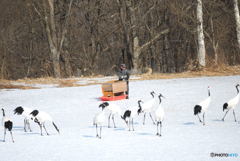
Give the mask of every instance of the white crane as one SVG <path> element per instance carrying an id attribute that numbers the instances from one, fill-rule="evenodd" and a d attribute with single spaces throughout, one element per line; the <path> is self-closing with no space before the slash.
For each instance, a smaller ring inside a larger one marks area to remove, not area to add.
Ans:
<path id="1" fill-rule="evenodd" d="M 239 84 L 237 84 L 236 87 L 237 91 L 237 95 L 226 103 L 223 104 L 223 111 L 226 110 L 227 110 L 225 114 L 222 119 L 223 122 L 225 118 L 230 109 L 233 109 L 233 115 L 236 123 L 236 120 L 237 122 L 235 112 L 234 110 L 237 105 L 239 102 L 239 97 L 240 95 L 238 87 L 239 87 Z"/>
<path id="2" fill-rule="evenodd" d="M 164 119 L 165 115 L 164 109 L 161 105 L 161 97 L 162 97 L 164 98 L 162 94 L 159 94 L 158 99 L 159 97 L 159 103 L 158 107 L 155 112 L 155 116 L 157 125 L 157 134 L 155 135 L 160 136 L 161 136 L 162 123 Z M 159 131 L 159 127 L 160 125 L 160 129 Z"/>
<path id="3" fill-rule="evenodd" d="M 134 121 L 132 120 L 136 117 L 137 113 L 139 115 L 141 111 L 141 106 L 140 104 L 141 100 L 139 100 L 138 103 L 138 107 L 133 107 L 125 111 L 123 116 L 120 117 L 125 121 L 125 122 L 127 125 L 129 129 L 130 132 L 131 130 L 131 125 L 132 127 L 133 132 L 134 130 L 134 125 L 133 127 Z"/>
<path id="4" fill-rule="evenodd" d="M 207 110 L 211 101 L 210 87 L 208 87 L 208 97 L 204 100 L 199 103 L 200 104 L 195 105 L 194 110 L 194 115 L 197 115 L 199 119 L 200 122 L 204 124 L 202 125 L 205 125 L 205 113 Z M 203 114 L 203 121 L 200 119 L 199 114 L 203 113 L 201 114 Z"/>
<path id="5" fill-rule="evenodd" d="M 13 136 L 12 133 L 13 124 L 12 120 L 6 117 L 5 115 L 5 111 L 2 107 L 3 116 L 3 120 L 4 130 L 4 137 L 3 141 L 5 142 L 6 133 L 7 129 L 10 133 L 11 134 L 12 142 L 14 142 Z"/>
<path id="6" fill-rule="evenodd" d="M 144 113 L 143 124 L 144 126 L 145 122 L 146 114 L 149 113 L 149 115 L 154 125 L 155 123 L 155 122 L 151 114 L 151 111 L 152 113 L 157 104 L 157 98 L 155 96 L 155 92 L 153 91 L 149 94 L 151 94 L 153 98 L 150 100 L 146 102 L 143 102 L 141 105 L 142 111 L 140 111 Z"/>
<path id="7" fill-rule="evenodd" d="M 60 133 L 59 129 L 58 128 L 55 123 L 54 123 L 52 118 L 48 113 L 41 111 L 37 110 L 33 110 L 30 114 L 31 115 L 31 119 L 35 121 L 34 122 L 38 124 L 40 128 L 41 132 L 41 135 L 43 135 L 42 133 L 42 129 L 43 127 L 47 135 L 49 135 L 49 134 L 46 129 L 45 124 L 48 121 L 52 123 L 58 133 Z"/>
<path id="8" fill-rule="evenodd" d="M 27 126 L 30 132 L 32 131 L 30 126 L 30 122 L 29 122 L 31 118 L 30 113 L 34 110 L 29 108 L 28 108 L 20 106 L 14 109 L 14 114 L 21 115 L 24 117 L 24 131 L 27 132 Z"/>
<path id="9" fill-rule="evenodd" d="M 107 104 L 101 104 L 100 103 L 99 108 L 102 108 L 102 111 L 96 114 L 94 117 L 93 121 L 93 125 L 96 126 L 96 137 L 100 139 L 101 139 L 101 135 L 103 123 L 105 122 L 105 110 L 104 110 Z M 98 132 L 98 127 L 100 127 L 99 131 L 99 135 Z"/>
<path id="10" fill-rule="evenodd" d="M 105 105 L 105 107 L 109 112 L 110 110 L 110 113 L 108 117 L 108 128 L 110 128 L 110 119 L 112 118 L 113 123 L 114 127 L 115 128 L 116 128 L 115 121 L 114 119 L 115 115 L 119 115 L 120 117 L 121 113 L 121 108 L 117 105 L 113 103 L 105 102 L 101 104 L 98 106 Z"/>

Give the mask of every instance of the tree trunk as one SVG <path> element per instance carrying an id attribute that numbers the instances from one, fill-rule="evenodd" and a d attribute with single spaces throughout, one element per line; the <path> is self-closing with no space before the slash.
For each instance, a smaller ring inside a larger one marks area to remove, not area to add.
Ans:
<path id="1" fill-rule="evenodd" d="M 68 77 L 72 76 L 73 73 L 72 70 L 70 59 L 70 55 L 68 51 L 63 51 L 63 54 L 61 54 L 61 58 L 62 57 L 64 61 L 62 62 L 64 62 L 65 76 Z"/>
<path id="2" fill-rule="evenodd" d="M 150 66 L 153 72 L 156 71 L 157 71 L 156 57 L 154 51 L 156 51 L 155 45 L 151 46 L 149 53 L 150 51 Z"/>
<path id="3" fill-rule="evenodd" d="M 175 66 L 174 57 L 174 53 L 172 52 L 171 45 L 169 40 L 170 34 L 168 33 L 163 35 L 164 50 L 166 57 L 164 58 L 166 58 L 165 62 L 167 63 L 166 66 L 166 71 L 170 73 L 176 72 L 175 71 Z M 171 28 L 168 26 L 170 26 L 169 24 L 170 22 L 168 9 L 166 5 L 166 1 L 164 1 L 165 8 L 164 13 L 164 24 L 168 27 L 166 28 Z"/>
<path id="4" fill-rule="evenodd" d="M 136 37 L 138 36 L 134 37 L 133 42 L 133 71 L 134 73 L 138 73 L 139 71 L 140 66 L 139 63 L 140 63 L 139 60 L 140 52 L 141 54 L 139 43 L 138 37 Z"/>
<path id="5" fill-rule="evenodd" d="M 70 1 L 67 13 L 66 15 L 67 15 L 64 23 L 63 24 L 62 31 L 60 32 L 57 30 L 55 17 L 54 4 L 55 3 L 54 0 L 47 0 L 47 4 L 46 5 L 46 0 L 42 0 L 43 4 L 44 15 L 40 15 L 45 18 L 44 19 L 47 36 L 50 49 L 50 56 L 52 60 L 54 77 L 58 78 L 61 77 L 60 59 L 60 55 L 62 50 L 62 48 L 65 38 L 65 36 L 67 32 L 67 27 L 69 16 L 71 12 L 71 8 L 73 1 L 73 0 Z M 40 12 L 38 11 L 36 12 L 40 14 Z"/>
<path id="6" fill-rule="evenodd" d="M 139 58 L 141 51 L 140 52 L 139 38 L 137 32 L 137 26 L 138 26 L 137 22 L 137 18 L 136 14 L 137 10 L 134 5 L 134 1 L 129 1 L 127 4 L 127 6 L 130 10 L 130 19 L 132 28 L 133 42 L 133 54 L 132 52 L 133 56 L 133 68 L 132 72 L 134 73 L 138 73 L 139 72 L 140 64 Z"/>
<path id="7" fill-rule="evenodd" d="M 238 0 L 233 0 L 234 7 L 234 11 L 236 24 L 236 29 L 237 35 L 238 47 L 240 50 L 240 20 L 239 11 L 238 4 Z"/>
<path id="8" fill-rule="evenodd" d="M 219 64 L 218 63 L 218 42 L 216 40 L 214 30 L 213 19 L 211 15 L 210 20 L 211 30 L 212 36 L 212 40 L 210 40 L 212 43 L 214 53 L 214 57 L 215 65 Z"/>
<path id="9" fill-rule="evenodd" d="M 1 44 L 3 49 L 2 55 L 3 54 L 1 58 L 2 58 L 2 60 L 1 64 L 2 62 L 1 67 L 1 77 L 0 78 L 3 79 L 8 79 L 7 74 L 7 70 L 6 66 L 7 62 L 6 64 L 7 59 L 7 57 L 6 59 L 7 53 L 6 42 L 4 41 L 3 40 Z"/>
<path id="10" fill-rule="evenodd" d="M 133 60 L 132 56 L 131 47 L 130 36 L 130 32 L 127 26 L 128 22 L 127 21 L 129 16 L 130 18 L 129 8 L 127 8 L 125 0 L 116 0 L 118 4 L 118 7 L 119 11 L 121 28 L 123 33 L 123 37 L 124 53 L 127 55 L 128 65 L 131 70 L 133 68 L 133 64 L 132 60 Z"/>
<path id="11" fill-rule="evenodd" d="M 55 48 L 51 50 L 53 67 L 54 75 L 56 78 L 60 78 L 61 77 L 60 62 L 60 53 L 61 52 L 57 51 Z"/>
<path id="12" fill-rule="evenodd" d="M 205 48 L 204 36 L 203 29 L 203 19 L 202 4 L 202 0 L 197 0 L 197 20 L 198 24 L 197 27 L 197 31 L 198 47 L 198 61 L 200 66 L 205 67 L 206 65 L 205 57 L 206 53 Z"/>
<path id="13" fill-rule="evenodd" d="M 5 59 L 6 61 L 5 56 L 4 54 L 2 61 L 1 68 L 1 79 L 4 79 L 5 77 L 5 69 L 6 71 L 5 66 Z"/>
<path id="14" fill-rule="evenodd" d="M 48 39 L 50 50 L 51 53 L 50 56 L 52 60 L 53 65 L 53 69 L 54 77 L 58 78 L 61 77 L 60 68 L 60 51 L 59 51 L 57 46 L 58 44 L 56 29 L 54 9 L 54 1 L 52 0 L 48 0 L 48 3 L 49 7 L 46 6 L 45 0 L 43 0 L 45 16 L 44 20 L 45 20 L 46 31 Z M 49 15 L 47 12 L 47 8 L 49 8 Z"/>

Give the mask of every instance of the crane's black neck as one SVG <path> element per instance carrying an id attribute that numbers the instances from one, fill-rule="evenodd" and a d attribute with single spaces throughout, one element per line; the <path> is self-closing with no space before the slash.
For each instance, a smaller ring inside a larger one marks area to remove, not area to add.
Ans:
<path id="1" fill-rule="evenodd" d="M 140 105 L 141 101 L 139 99 L 138 104 L 139 108 L 142 109 L 141 104 Z"/>
<path id="2" fill-rule="evenodd" d="M 208 87 L 208 96 L 212 95 L 210 93 L 210 89 Z"/>
<path id="3" fill-rule="evenodd" d="M 159 96 L 159 104 L 161 104 L 161 96 Z"/>
<path id="4" fill-rule="evenodd" d="M 3 115 L 3 117 L 5 117 L 5 113 L 4 109 L 2 109 Z"/>
<path id="5" fill-rule="evenodd" d="M 239 92 L 239 88 L 238 90 L 239 85 L 236 85 L 237 93 L 238 95 Z"/>
<path id="6" fill-rule="evenodd" d="M 151 94 L 154 99 L 154 92 L 149 93 Z"/>
<path id="7" fill-rule="evenodd" d="M 142 112 L 142 108 L 140 103 L 143 101 L 139 100 L 138 103 L 139 109 L 137 111 L 138 115 Z"/>

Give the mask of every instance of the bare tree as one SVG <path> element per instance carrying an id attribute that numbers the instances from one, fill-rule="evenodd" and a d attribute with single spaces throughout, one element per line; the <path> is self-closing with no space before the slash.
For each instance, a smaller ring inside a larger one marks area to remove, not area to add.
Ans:
<path id="1" fill-rule="evenodd" d="M 199 65 L 203 67 L 205 67 L 206 63 L 205 61 L 205 57 L 206 53 L 205 48 L 204 36 L 203 29 L 203 15 L 202 4 L 202 0 L 197 0 L 197 19 L 198 23 L 197 28 L 197 32 L 198 48 L 198 57 Z"/>
<path id="2" fill-rule="evenodd" d="M 131 29 L 130 27 L 131 25 L 129 20 L 130 14 L 129 8 L 128 8 L 125 0 L 116 0 L 118 5 L 118 11 L 120 22 L 120 26 L 123 37 L 123 47 L 122 52 L 124 59 L 126 54 L 128 62 L 128 64 L 130 68 L 133 68 L 132 55 L 131 44 L 132 44 L 130 40 L 131 40 Z M 125 59 L 122 61 L 125 62 Z"/>
<path id="3" fill-rule="evenodd" d="M 214 16 L 210 15 L 210 21 L 209 19 L 210 23 L 210 32 L 204 31 L 205 34 L 208 39 L 209 39 L 213 49 L 214 53 L 214 59 L 215 59 L 214 61 L 217 66 L 218 62 L 218 51 L 219 43 L 217 39 L 216 38 L 215 32 L 214 30 L 213 17 Z"/>
<path id="4" fill-rule="evenodd" d="M 63 45 L 66 35 L 67 32 L 68 18 L 71 12 L 71 8 L 72 6 L 73 0 L 70 0 L 68 8 L 64 22 L 62 24 L 61 29 L 59 29 L 59 24 L 56 19 L 55 16 L 55 3 L 57 3 L 53 0 L 41 0 L 41 4 L 37 3 L 38 2 L 32 4 L 35 10 L 42 19 L 45 26 L 45 28 L 47 36 L 50 49 L 50 55 L 53 65 L 54 76 L 57 77 L 61 77 L 60 62 L 60 53 L 61 55 Z M 41 7 L 42 7 L 43 12 L 40 11 Z M 37 6 L 35 4 L 40 4 Z"/>
<path id="5" fill-rule="evenodd" d="M 156 34 L 149 40 L 145 42 L 140 45 L 140 41 L 138 29 L 141 27 L 142 27 L 139 22 L 139 19 L 141 19 L 141 14 L 145 15 L 143 14 L 145 13 L 140 13 L 139 4 L 141 2 L 137 3 L 133 0 L 127 0 L 123 3 L 121 3 L 123 6 L 121 7 L 126 7 L 125 11 L 127 12 L 126 15 L 129 15 L 130 21 L 130 30 L 123 29 L 125 30 L 123 31 L 128 31 L 132 32 L 128 34 L 132 35 L 132 50 L 131 55 L 133 68 L 131 72 L 136 73 L 140 72 L 140 68 L 141 64 L 140 57 L 144 50 L 148 48 L 150 46 L 156 41 L 163 35 L 168 33 L 169 31 L 169 29 L 164 29 Z M 118 2 L 120 5 L 120 1 L 118 1 Z M 126 40 L 129 40 L 127 37 Z M 129 43 L 131 42 L 125 41 Z M 125 26 L 124 26 L 125 28 L 127 27 Z"/>
<path id="6" fill-rule="evenodd" d="M 237 35 L 238 47 L 240 50 L 240 20 L 239 11 L 238 4 L 238 0 L 233 0 L 234 10 L 235 19 L 236 25 L 236 31 Z"/>

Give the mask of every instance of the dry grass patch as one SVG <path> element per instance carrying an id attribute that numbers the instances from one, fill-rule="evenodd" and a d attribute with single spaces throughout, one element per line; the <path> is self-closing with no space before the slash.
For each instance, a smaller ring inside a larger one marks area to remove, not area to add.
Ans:
<path id="1" fill-rule="evenodd" d="M 19 85 L 7 84 L 0 84 L 0 89 L 25 89 L 23 90 L 30 89 L 37 89 L 39 88 L 28 86 Z"/>
<path id="2" fill-rule="evenodd" d="M 179 73 L 153 73 L 152 75 L 148 75 L 142 74 L 144 75 L 139 75 L 141 78 L 141 80 L 160 79 L 166 79 L 183 78 L 191 78 L 195 77 L 212 76 L 225 76 L 236 75 L 240 75 L 240 66 L 223 66 L 217 67 L 213 66 L 211 67 L 205 68 L 199 71 L 190 71 Z"/>
<path id="3" fill-rule="evenodd" d="M 58 87 L 70 87 L 81 86 L 78 84 L 77 83 L 78 80 L 74 79 L 60 79 L 58 83 Z"/>
<path id="4" fill-rule="evenodd" d="M 58 83 L 62 80 L 60 79 L 58 79 L 50 77 L 44 77 L 46 78 L 41 78 L 29 79 L 31 78 L 19 79 L 14 82 L 29 84 L 60 84 Z"/>

